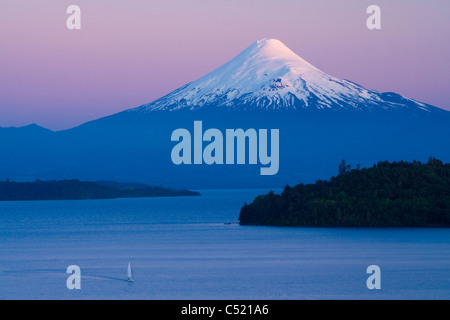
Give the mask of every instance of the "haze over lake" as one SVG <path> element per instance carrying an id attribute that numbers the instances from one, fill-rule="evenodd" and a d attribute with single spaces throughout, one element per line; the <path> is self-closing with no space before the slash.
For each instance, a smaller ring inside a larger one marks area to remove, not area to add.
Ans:
<path id="1" fill-rule="evenodd" d="M 241 206 L 269 190 L 204 190 L 201 197 L 151 198 L 77 201 L 0 202 L 0 299 L 450 299 L 450 229 L 366 229 L 249 227 L 224 223 L 237 222 Z M 373 264 L 381 266 L 381 291 L 369 291 L 366 286 L 366 267 Z M 81 290 L 68 290 L 66 268 L 70 265 L 80 265 L 82 275 Z M 135 283 L 126 283 L 128 261 L 133 265 Z"/>

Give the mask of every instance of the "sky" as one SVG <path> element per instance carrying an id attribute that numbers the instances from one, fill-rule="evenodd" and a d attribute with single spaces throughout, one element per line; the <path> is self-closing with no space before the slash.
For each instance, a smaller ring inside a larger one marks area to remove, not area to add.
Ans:
<path id="1" fill-rule="evenodd" d="M 339 78 L 348 79 L 370 89 L 396 92 L 411 98 L 450 110 L 450 0 L 345 0 L 166 0 L 162 1 L 140 0 L 0 0 L 0 127 L 21 126 L 35 123 L 53 130 L 62 130 L 105 116 L 150 102 L 211 71 L 230 60 L 259 38 L 277 38 L 300 56 L 326 73 Z M 373 4 L 380 6 L 382 14 L 382 30 L 367 30 L 367 7 Z M 77 4 L 81 9 L 81 30 L 68 30 L 66 26 L 67 6 Z"/>

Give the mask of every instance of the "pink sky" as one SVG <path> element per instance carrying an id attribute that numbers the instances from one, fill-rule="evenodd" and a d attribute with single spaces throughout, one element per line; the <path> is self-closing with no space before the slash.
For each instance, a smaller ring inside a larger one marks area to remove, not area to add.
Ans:
<path id="1" fill-rule="evenodd" d="M 344 1 L 326 0 L 214 0 L 172 0 L 160 1 L 138 0 L 121 1 L 117 0 L 41 0 L 37 1 L 3 0 L 0 15 L 0 126 L 18 126 L 34 123 L 56 130 L 70 127 L 152 101 L 222 65 L 259 38 L 275 38 L 280 40 L 303 58 L 330 75 L 351 80 L 368 88 L 380 91 L 393 91 L 436 106 L 450 110 L 450 0 L 415 1 L 409 0 L 348 0 Z M 370 4 L 378 4 L 382 10 L 382 30 L 370 31 L 364 26 L 368 15 L 364 12 Z M 66 8 L 73 3 L 82 8 L 82 31 L 71 31 L 66 28 Z"/>

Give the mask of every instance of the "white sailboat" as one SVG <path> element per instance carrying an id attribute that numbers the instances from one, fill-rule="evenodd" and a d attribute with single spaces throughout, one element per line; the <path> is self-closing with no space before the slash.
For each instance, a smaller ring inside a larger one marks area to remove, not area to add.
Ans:
<path id="1" fill-rule="evenodd" d="M 130 261 L 128 265 L 127 280 L 129 282 L 133 282 L 135 281 L 133 275 Z"/>

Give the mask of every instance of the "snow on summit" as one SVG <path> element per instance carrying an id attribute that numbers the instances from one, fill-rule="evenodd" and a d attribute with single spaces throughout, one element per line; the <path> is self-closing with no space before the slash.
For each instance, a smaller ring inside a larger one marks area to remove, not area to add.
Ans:
<path id="1" fill-rule="evenodd" d="M 251 45 L 232 60 L 201 78 L 188 84 L 153 102 L 129 111 L 147 112 L 161 110 L 176 110 L 186 108 L 193 110 L 204 107 L 222 107 L 236 109 L 296 109 L 300 108 L 317 109 L 356 109 L 380 107 L 385 108 L 403 105 L 392 101 L 383 101 L 378 92 L 366 89 L 352 82 L 335 78 L 318 69 L 303 59 L 278 40 L 274 39 L 260 39 Z"/>

